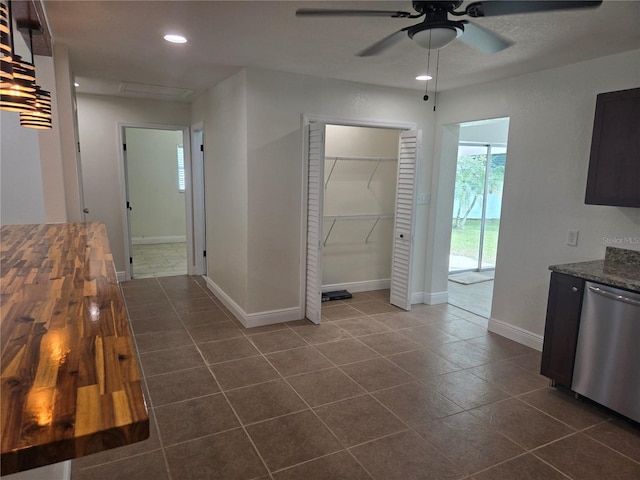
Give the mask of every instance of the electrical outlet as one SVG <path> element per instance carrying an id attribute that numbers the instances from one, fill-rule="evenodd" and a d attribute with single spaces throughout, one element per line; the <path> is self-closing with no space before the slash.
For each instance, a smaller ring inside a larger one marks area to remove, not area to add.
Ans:
<path id="1" fill-rule="evenodd" d="M 577 246 L 578 241 L 579 231 L 577 230 L 569 230 L 568 232 L 566 244 L 570 246 Z"/>

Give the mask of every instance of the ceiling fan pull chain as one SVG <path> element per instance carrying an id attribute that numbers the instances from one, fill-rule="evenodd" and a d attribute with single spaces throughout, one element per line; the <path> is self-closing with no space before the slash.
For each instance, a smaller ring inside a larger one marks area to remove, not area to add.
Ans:
<path id="1" fill-rule="evenodd" d="M 431 74 L 430 73 L 430 60 L 431 50 L 429 47 L 428 51 L 427 68 L 427 75 Z M 429 98 L 428 93 L 428 81 L 426 81 L 425 84 L 425 94 L 422 99 L 426 102 Z M 429 33 L 429 46 L 430 48 L 431 38 L 431 30 Z"/>
<path id="2" fill-rule="evenodd" d="M 436 73 L 435 78 L 434 99 L 434 105 L 433 109 L 434 113 L 436 111 L 437 93 L 437 86 L 439 67 L 439 50 L 437 51 L 436 62 Z"/>

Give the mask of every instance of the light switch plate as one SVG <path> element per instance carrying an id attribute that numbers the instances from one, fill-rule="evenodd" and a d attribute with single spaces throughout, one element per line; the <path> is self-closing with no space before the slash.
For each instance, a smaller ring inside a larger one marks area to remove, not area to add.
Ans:
<path id="1" fill-rule="evenodd" d="M 577 230 L 569 230 L 568 232 L 566 244 L 570 246 L 577 246 L 578 241 L 579 231 Z"/>

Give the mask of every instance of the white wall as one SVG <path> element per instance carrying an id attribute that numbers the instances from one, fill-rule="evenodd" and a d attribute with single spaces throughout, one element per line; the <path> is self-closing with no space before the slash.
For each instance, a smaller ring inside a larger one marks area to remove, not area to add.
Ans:
<path id="1" fill-rule="evenodd" d="M 246 72 L 242 71 L 214 87 L 193 103 L 193 124 L 204 121 L 205 162 L 206 241 L 207 245 L 207 276 L 212 281 L 242 309 L 246 311 L 248 278 L 247 259 L 248 226 L 247 219 L 248 190 L 247 173 L 247 115 L 246 92 Z"/>
<path id="2" fill-rule="evenodd" d="M 60 43 L 54 43 L 53 52 L 56 92 L 56 111 L 53 118 L 60 136 L 60 150 L 62 169 L 64 177 L 64 189 L 66 212 L 66 221 L 75 222 L 85 220 L 82 211 L 84 205 L 83 198 L 82 175 L 78 149 L 79 136 L 77 122 L 76 100 L 73 73 L 71 69 L 68 46 Z M 47 192 L 51 191 L 54 180 L 47 186 Z"/>
<path id="3" fill-rule="evenodd" d="M 453 195 L 446 190 L 454 183 L 455 168 L 439 157 L 443 147 L 455 134 L 453 124 L 487 118 L 510 117 L 509 135 L 502 214 L 490 328 L 538 346 L 543 333 L 549 280 L 548 265 L 604 258 L 606 239 L 637 236 L 640 231 L 640 209 L 585 205 L 584 199 L 596 95 L 602 92 L 640 87 L 640 50 L 630 52 L 478 86 L 442 93 L 439 99 L 436 157 L 438 161 L 434 173 L 437 177 L 440 201 L 434 205 L 434 222 L 429 236 L 434 250 L 428 254 L 434 259 L 446 258 L 448 247 L 444 232 L 449 232 Z M 444 288 L 447 279 L 445 262 L 434 261 L 432 280 L 436 288 Z M 578 247 L 566 246 L 567 229 L 580 230 Z M 639 249 L 639 245 L 627 245 L 628 248 Z"/>
<path id="4" fill-rule="evenodd" d="M 428 191 L 431 162 L 433 113 L 431 108 L 427 108 L 419 92 L 255 69 L 247 69 L 248 141 L 248 226 L 248 252 L 249 280 L 248 312 L 259 312 L 299 306 L 300 299 L 301 279 L 301 237 L 304 199 L 303 195 L 304 173 L 302 114 L 328 116 L 344 119 L 399 123 L 414 123 L 424 131 L 423 142 L 425 147 L 419 166 L 419 192 Z M 419 247 L 426 242 L 427 206 L 420 205 L 417 209 L 415 265 L 412 286 L 414 292 L 422 292 L 425 259 L 424 250 Z"/>
<path id="5" fill-rule="evenodd" d="M 322 285 L 355 284 L 359 285 L 343 285 L 343 288 L 374 289 L 389 282 L 391 268 L 394 218 L 382 218 L 376 223 L 375 219 L 349 219 L 333 221 L 325 220 L 323 226 L 323 234 L 325 238 L 330 235 L 322 251 Z M 394 213 L 397 176 L 397 161 L 387 161 L 339 160 L 327 159 L 325 165 L 324 216 L 359 215 L 388 215 Z M 398 158 L 399 130 L 333 125 L 327 125 L 325 147 L 326 157 L 387 158 Z M 374 282 L 367 285 L 362 282 Z"/>
<path id="6" fill-rule="evenodd" d="M 41 162 L 41 148 L 49 146 L 39 144 L 39 138 L 58 138 L 57 133 L 47 132 L 21 127 L 19 123 L 19 113 L 0 110 L 0 224 L 13 224 L 43 223 L 59 217 L 48 215 L 51 208 L 45 200 L 49 200 L 48 192 L 53 186 L 48 180 L 49 175 L 58 179 L 62 167 L 46 161 Z M 49 66 L 50 60 L 42 57 L 36 57 L 37 66 L 36 73 L 39 84 L 45 89 L 51 89 L 53 83 L 49 75 Z M 21 35 L 17 35 L 15 48 L 17 53 L 28 59 L 31 55 Z M 64 187 L 59 185 L 58 190 L 64 191 Z M 43 184 L 43 172 L 45 181 Z"/>
<path id="7" fill-rule="evenodd" d="M 1 225 L 14 224 L 45 223 L 45 214 L 42 177 L 37 130 L 21 127 L 19 123 L 19 113 L 0 110 L 0 221 Z"/>
<path id="8" fill-rule="evenodd" d="M 177 131 L 137 128 L 126 128 L 128 182 L 130 202 L 132 206 L 131 217 L 131 235 L 134 243 L 158 243 L 179 241 L 176 237 L 186 237 L 186 227 L 185 192 L 178 189 L 177 146 L 183 143 L 183 131 Z"/>
<path id="9" fill-rule="evenodd" d="M 58 223 L 67 221 L 66 194 L 60 131 L 60 120 L 57 96 L 57 87 L 55 78 L 54 59 L 50 57 L 36 56 L 35 61 L 37 82 L 43 89 L 51 92 L 52 108 L 52 128 L 48 130 L 38 130 L 38 136 L 43 182 L 43 188 L 46 223 Z M 77 187 L 71 190 L 77 191 Z"/>
<path id="10" fill-rule="evenodd" d="M 190 110 L 188 104 L 173 102 L 80 94 L 77 97 L 78 111 L 79 134 L 82 151 L 82 169 L 85 203 L 90 212 L 86 217 L 88 221 L 105 222 L 117 272 L 125 270 L 125 240 L 123 226 L 124 207 L 121 187 L 121 176 L 123 169 L 119 152 L 118 123 L 165 125 L 172 126 L 189 125 Z"/>

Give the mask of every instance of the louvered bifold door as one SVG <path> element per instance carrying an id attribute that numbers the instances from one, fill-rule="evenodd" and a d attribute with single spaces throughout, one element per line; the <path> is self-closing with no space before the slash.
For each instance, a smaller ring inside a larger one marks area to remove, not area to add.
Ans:
<path id="1" fill-rule="evenodd" d="M 322 219 L 324 184 L 324 164 L 325 150 L 324 146 L 325 130 L 325 125 L 321 123 L 310 123 L 308 129 L 307 155 L 308 159 L 308 183 L 307 222 L 306 283 L 305 316 L 314 323 L 319 324 L 321 319 L 322 277 Z"/>
<path id="2" fill-rule="evenodd" d="M 401 133 L 400 137 L 398 163 L 398 173 L 396 197 L 396 203 L 391 281 L 390 303 L 403 309 L 411 310 L 411 289 L 412 259 L 416 186 L 416 174 L 417 160 L 421 143 L 421 131 L 406 131 Z"/>

